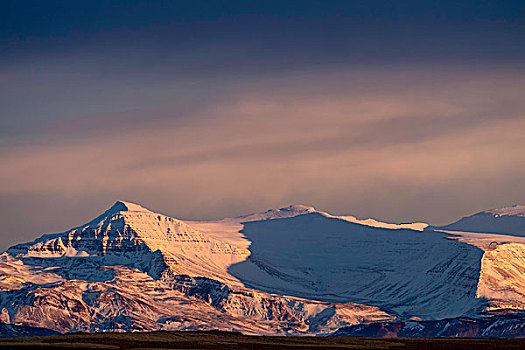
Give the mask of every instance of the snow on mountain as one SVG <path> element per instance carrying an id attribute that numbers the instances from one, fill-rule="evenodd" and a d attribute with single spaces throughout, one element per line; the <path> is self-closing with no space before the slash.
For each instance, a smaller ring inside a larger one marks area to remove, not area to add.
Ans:
<path id="1" fill-rule="evenodd" d="M 485 212 L 493 215 L 497 217 L 506 216 L 514 216 L 525 217 L 525 205 L 512 205 L 514 206 L 499 208 L 493 209 L 486 211 Z"/>
<path id="2" fill-rule="evenodd" d="M 379 221 L 371 218 L 365 219 L 360 219 L 354 216 L 349 215 L 339 216 L 333 215 L 323 211 L 319 211 L 313 207 L 309 206 L 293 204 L 279 209 L 269 209 L 263 212 L 250 214 L 233 218 L 227 218 L 215 221 L 185 221 L 190 225 L 214 237 L 248 248 L 251 242 L 245 238 L 241 231 L 244 227 L 243 223 L 256 221 L 288 218 L 306 214 L 317 213 L 327 217 L 341 219 L 350 222 L 367 226 L 394 229 L 408 229 L 422 231 L 429 225 L 421 222 L 396 224 Z"/>
<path id="3" fill-rule="evenodd" d="M 291 205 L 278 209 L 268 209 L 266 212 L 254 213 L 233 218 L 226 218 L 221 220 L 211 221 L 184 221 L 188 224 L 209 236 L 222 241 L 234 245 L 243 249 L 248 249 L 251 243 L 241 232 L 244 226 L 243 223 L 255 221 L 276 219 L 296 216 L 314 212 L 318 212 L 312 207 L 301 205 Z"/>
<path id="4" fill-rule="evenodd" d="M 0 271 L 2 272 L 0 276 L 0 292 L 20 289 L 24 288 L 27 284 L 50 284 L 63 281 L 62 277 L 53 273 L 51 273 L 45 270 L 39 271 L 39 273 L 35 273 L 34 269 L 31 265 L 26 265 L 20 260 L 14 258 L 10 255 L 4 252 L 0 257 Z"/>
<path id="5" fill-rule="evenodd" d="M 104 213 L 88 223 L 62 233 L 45 235 L 31 242 L 10 247 L 0 260 L 0 306 L 5 322 L 47 328 L 62 332 L 78 330 L 93 331 L 122 330 L 193 329 L 212 329 L 235 330 L 256 334 L 320 334 L 332 332 L 339 327 L 356 323 L 393 318 L 376 307 L 347 302 L 331 303 L 271 294 L 246 288 L 239 280 L 227 272 L 228 266 L 247 259 L 249 242 L 238 232 L 233 235 L 209 234 L 185 222 L 152 212 L 136 204 L 119 201 Z"/>
<path id="6" fill-rule="evenodd" d="M 359 324 L 417 317 L 428 320 L 521 310 L 525 309 L 525 238 L 513 233 L 505 235 L 496 232 L 506 231 L 509 218 L 524 220 L 522 208 L 517 206 L 478 213 L 486 221 L 477 221 L 480 232 L 430 227 L 423 223 L 393 224 L 350 216 L 335 216 L 307 206 L 296 205 L 238 217 L 206 222 L 180 220 L 156 213 L 136 204 L 118 201 L 107 211 L 88 223 L 61 233 L 44 235 L 34 241 L 13 246 L 0 256 L 0 322 L 65 332 L 78 330 L 91 331 L 215 329 L 240 331 L 251 334 L 328 334 L 339 328 Z"/>
<path id="7" fill-rule="evenodd" d="M 429 225 L 425 223 L 405 223 L 399 224 L 383 222 L 370 218 L 364 219 L 360 219 L 354 216 L 348 215 L 338 216 L 330 214 L 326 212 L 316 210 L 314 207 L 301 205 L 291 205 L 278 209 L 270 209 L 265 212 L 247 215 L 238 217 L 237 220 L 243 222 L 247 222 L 272 219 L 293 217 L 313 213 L 317 213 L 329 217 L 336 218 L 355 223 L 367 226 L 394 229 L 409 229 L 421 231 Z"/>
<path id="8" fill-rule="evenodd" d="M 486 299 L 488 303 L 486 311 L 507 310 L 525 310 L 525 237 L 497 234 L 478 233 L 474 232 L 450 231 L 441 230 L 439 231 L 450 235 L 449 239 L 469 244 L 478 247 L 484 251 L 481 261 L 481 266 L 476 295 L 477 297 Z"/>
<path id="9" fill-rule="evenodd" d="M 222 281 L 236 282 L 226 271 L 229 265 L 244 260 L 250 252 L 246 250 L 210 237 L 182 221 L 152 212 L 136 204 L 118 201 L 111 208 L 95 219 L 86 224 L 59 234 L 45 235 L 34 241 L 9 248 L 7 252 L 19 258 L 25 258 L 26 263 L 31 258 L 53 258 L 79 256 L 91 256 L 103 260 L 103 264 L 110 265 L 116 263 L 132 266 L 155 277 L 159 277 L 168 265 L 172 273 L 212 277 Z"/>
<path id="10" fill-rule="evenodd" d="M 383 229 L 348 222 L 344 220 L 327 217 L 316 212 L 304 215 L 289 218 L 244 223 L 243 234 L 253 243 L 250 247 L 251 254 L 246 261 L 231 266 L 229 272 L 248 286 L 268 292 L 299 296 L 318 300 L 334 302 L 349 301 L 372 305 L 401 316 L 416 316 L 432 319 L 478 313 L 483 306 L 483 301 L 475 297 L 483 250 L 470 245 L 445 239 L 446 235 L 427 231 L 423 232 L 403 229 Z"/>
<path id="11" fill-rule="evenodd" d="M 484 211 L 463 218 L 451 224 L 434 228 L 442 230 L 458 231 L 505 234 L 519 236 L 525 236 L 525 205 L 513 205 L 515 206 L 506 207 Z"/>
<path id="12" fill-rule="evenodd" d="M 10 289 L 5 288 L 0 294 L 0 306 L 4 323 L 46 328 L 61 332 L 80 331 L 128 331 L 165 330 L 235 330 L 250 334 L 319 334 L 330 333 L 340 327 L 357 323 L 393 319 L 377 308 L 351 303 L 327 303 L 269 294 L 244 288 L 231 287 L 221 282 L 203 277 L 173 276 L 156 279 L 130 266 L 98 266 L 99 270 L 112 270 L 112 278 L 102 281 L 90 281 L 52 276 L 53 269 L 33 265 L 32 270 L 35 275 L 44 274 L 48 277 L 35 283 L 28 281 Z M 21 266 L 21 261 L 4 256 L 5 263 L 0 266 L 0 276 L 12 276 L 14 266 Z"/>
<path id="13" fill-rule="evenodd" d="M 383 222 L 372 218 L 360 219 L 354 216 L 344 215 L 346 216 L 336 216 L 326 213 L 322 213 L 328 217 L 338 218 L 350 222 L 363 225 L 368 226 L 379 228 L 396 229 L 407 229 L 419 231 L 423 231 L 425 228 L 429 226 L 427 223 L 420 222 L 410 223 L 399 223 L 401 224 Z"/>
<path id="14" fill-rule="evenodd" d="M 482 266 L 477 292 L 477 297 L 489 300 L 489 306 L 486 310 L 502 310 L 506 309 L 517 310 L 525 310 L 525 244 L 521 243 L 511 243 L 496 246 L 489 250 L 485 251 L 481 262 Z"/>
<path id="15" fill-rule="evenodd" d="M 317 212 L 315 208 L 308 206 L 302 205 L 298 205 L 294 204 L 278 209 L 268 209 L 267 211 L 260 213 L 255 213 L 247 215 L 237 217 L 236 219 L 241 222 L 247 222 L 263 220 L 283 218 L 294 217 L 300 215 Z"/>
<path id="16" fill-rule="evenodd" d="M 481 267 L 476 296 L 487 300 L 486 311 L 500 312 L 504 310 L 525 310 L 525 205 L 515 205 L 508 207 L 488 210 L 463 218 L 456 222 L 449 225 L 433 228 L 437 231 L 449 234 L 451 239 L 476 246 L 484 250 L 481 262 Z"/>

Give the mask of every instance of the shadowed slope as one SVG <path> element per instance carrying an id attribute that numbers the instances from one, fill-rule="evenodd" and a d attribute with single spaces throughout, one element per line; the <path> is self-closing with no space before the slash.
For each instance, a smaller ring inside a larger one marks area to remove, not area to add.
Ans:
<path id="1" fill-rule="evenodd" d="M 251 254 L 247 261 L 231 266 L 229 272 L 251 287 L 274 293 L 280 293 L 327 301 L 350 301 L 373 305 L 404 316 L 416 316 L 433 319 L 478 313 L 484 301 L 475 297 L 479 275 L 482 250 L 473 246 L 446 239 L 444 234 L 427 231 L 423 232 L 401 229 L 394 230 L 369 227 L 313 213 L 289 218 L 245 223 L 243 232 L 252 243 L 250 248 Z"/>
<path id="2" fill-rule="evenodd" d="M 514 205 L 514 206 L 495 209 L 480 212 L 470 216 L 465 217 L 451 224 L 434 228 L 442 230 L 458 231 L 473 232 L 492 233 L 507 234 L 525 237 L 525 205 Z"/>

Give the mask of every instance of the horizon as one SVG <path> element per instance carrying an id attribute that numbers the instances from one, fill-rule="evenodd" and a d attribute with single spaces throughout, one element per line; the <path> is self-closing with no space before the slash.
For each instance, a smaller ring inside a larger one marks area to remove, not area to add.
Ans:
<path id="1" fill-rule="evenodd" d="M 525 89 L 525 4 L 520 1 L 345 1 L 235 1 L 185 2 L 32 0 L 23 3 L 7 2 L 0 5 L 0 210 L 2 249 L 45 232 L 59 232 L 92 218 L 116 198 L 126 198 L 181 219 L 211 220 L 257 212 L 289 203 L 304 203 L 330 213 L 395 222 L 424 222 L 440 226 L 477 212 L 525 202 L 525 101 L 522 96 Z"/>

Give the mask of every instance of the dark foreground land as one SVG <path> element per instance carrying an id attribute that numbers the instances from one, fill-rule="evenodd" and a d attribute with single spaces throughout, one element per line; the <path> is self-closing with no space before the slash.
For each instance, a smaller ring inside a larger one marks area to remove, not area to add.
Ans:
<path id="1" fill-rule="evenodd" d="M 36 349 L 41 348 L 50 349 L 300 349 L 431 349 L 525 349 L 525 339 L 476 339 L 422 338 L 418 339 L 398 338 L 389 339 L 379 338 L 323 337 L 273 337 L 247 336 L 236 333 L 220 332 L 152 332 L 148 333 L 111 333 L 85 334 L 81 333 L 57 336 L 0 339 L 0 348 L 13 349 Z"/>

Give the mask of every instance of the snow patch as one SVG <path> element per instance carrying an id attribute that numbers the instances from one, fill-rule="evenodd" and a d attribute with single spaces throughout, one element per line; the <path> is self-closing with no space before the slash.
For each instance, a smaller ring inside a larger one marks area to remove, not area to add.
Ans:
<path id="1" fill-rule="evenodd" d="M 483 213 L 486 213 L 491 214 L 497 217 L 506 216 L 516 216 L 525 217 L 525 205 L 514 205 L 507 207 L 499 208 L 488 210 Z"/>
<path id="2" fill-rule="evenodd" d="M 332 217 L 341 219 L 350 222 L 377 228 L 396 229 L 409 229 L 418 231 L 422 231 L 429 226 L 427 223 L 420 222 L 410 223 L 403 223 L 399 224 L 383 222 L 370 218 L 364 219 L 360 219 L 354 216 L 335 216 L 325 213 L 324 214 L 328 217 Z"/>

